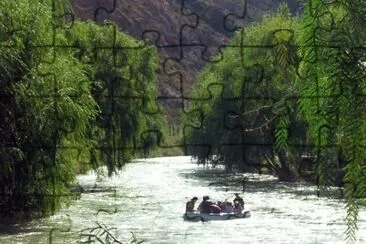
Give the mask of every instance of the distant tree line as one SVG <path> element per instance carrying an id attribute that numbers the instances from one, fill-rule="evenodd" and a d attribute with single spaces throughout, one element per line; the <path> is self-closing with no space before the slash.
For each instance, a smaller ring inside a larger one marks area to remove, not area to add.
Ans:
<path id="1" fill-rule="evenodd" d="M 52 213 L 68 200 L 70 193 L 69 187 L 75 179 L 77 172 L 106 165 L 110 174 L 131 160 L 133 156 L 157 145 L 165 124 L 160 112 L 161 108 L 156 102 L 156 79 L 157 53 L 154 47 L 139 42 L 119 31 L 115 24 L 108 22 L 98 25 L 92 22 L 68 22 L 65 13 L 71 10 L 66 1 L 42 0 L 2 0 L 0 4 L 0 178 L 0 216 L 17 217 L 26 217 L 41 216 Z"/>

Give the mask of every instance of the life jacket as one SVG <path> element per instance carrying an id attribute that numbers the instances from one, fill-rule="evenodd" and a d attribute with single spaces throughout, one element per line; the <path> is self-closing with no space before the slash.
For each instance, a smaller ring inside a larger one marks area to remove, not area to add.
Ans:
<path id="1" fill-rule="evenodd" d="M 210 207 L 212 203 L 209 201 L 203 201 L 203 207 L 202 205 L 203 213 L 210 213 Z"/>

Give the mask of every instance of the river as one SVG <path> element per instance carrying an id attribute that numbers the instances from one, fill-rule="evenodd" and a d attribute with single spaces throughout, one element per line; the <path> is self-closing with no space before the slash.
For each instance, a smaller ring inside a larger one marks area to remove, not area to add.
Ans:
<path id="1" fill-rule="evenodd" d="M 97 223 L 107 228 L 113 228 L 109 231 L 119 240 L 125 242 L 130 238 L 132 232 L 145 243 L 279 243 L 345 243 L 345 205 L 343 201 L 332 197 L 317 197 L 316 187 L 306 183 L 283 183 L 268 175 L 246 174 L 247 180 L 245 191 L 242 195 L 251 214 L 251 218 L 222 221 L 200 222 L 187 222 L 182 219 L 186 201 L 194 196 L 201 197 L 208 194 L 212 200 L 234 199 L 233 193 L 242 191 L 241 174 L 227 174 L 219 170 L 208 170 L 191 162 L 191 157 L 166 157 L 142 160 L 128 164 L 116 175 L 109 178 L 102 172 L 98 175 L 94 173 L 79 176 L 78 181 L 82 187 L 101 189 L 112 189 L 112 191 L 101 191 L 93 193 L 83 193 L 78 200 L 51 217 L 22 224 L 16 224 L 9 226 L 0 225 L 0 243 L 76 243 L 87 240 L 83 234 L 90 234 L 90 228 L 97 227 Z M 357 243 L 366 243 L 366 210 L 362 206 L 359 215 Z"/>

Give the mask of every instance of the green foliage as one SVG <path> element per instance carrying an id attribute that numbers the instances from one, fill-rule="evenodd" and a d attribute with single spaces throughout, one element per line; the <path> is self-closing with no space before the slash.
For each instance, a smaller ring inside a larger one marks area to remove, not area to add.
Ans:
<path id="1" fill-rule="evenodd" d="M 83 67 L 71 52 L 51 48 L 41 47 L 63 37 L 51 31 L 53 27 L 51 1 L 2 1 L 0 20 L 1 39 L 0 58 L 2 94 L 0 100 L 2 117 L 0 143 L 3 156 L 0 160 L 1 169 L 0 182 L 0 191 L 2 195 L 0 203 L 1 215 L 28 214 L 43 214 L 50 213 L 59 207 L 64 197 L 60 197 L 68 193 L 68 184 L 74 180 L 75 175 L 74 170 L 77 158 L 68 157 L 68 148 L 73 148 L 81 145 L 85 148 L 93 143 L 85 136 L 89 122 L 94 120 L 97 113 L 96 104 L 90 93 L 91 86 L 88 78 L 84 72 Z"/>
<path id="2" fill-rule="evenodd" d="M 288 138 L 288 129 L 291 123 L 298 123 L 292 114 L 294 105 L 289 94 L 294 95 L 292 82 L 295 78 L 296 65 L 298 60 L 294 46 L 296 24 L 296 19 L 290 16 L 289 11 L 286 5 L 281 5 L 279 14 L 265 17 L 260 23 L 256 23 L 237 33 L 233 40 L 223 53 L 223 59 L 218 63 L 210 64 L 199 74 L 199 81 L 194 90 L 192 96 L 199 99 L 192 101 L 191 111 L 185 119 L 186 129 L 186 137 L 189 144 L 196 144 L 204 146 L 192 148 L 189 153 L 197 157 L 200 163 L 223 163 L 229 168 L 236 165 L 241 169 L 251 166 L 258 166 L 265 160 L 269 159 L 273 160 L 276 152 L 274 148 L 274 136 L 275 134 L 277 147 L 287 148 Z M 190 113 L 202 113 L 202 120 L 195 122 Z M 211 152 L 203 145 L 211 145 Z M 243 42 L 247 47 L 241 47 Z"/>
<path id="3" fill-rule="evenodd" d="M 283 157 L 294 154 L 291 144 L 303 142 L 308 138 L 307 143 L 315 146 L 317 157 L 317 170 L 320 186 L 325 187 L 333 184 L 339 168 L 344 166 L 345 175 L 344 180 L 345 195 L 347 199 L 347 236 L 350 241 L 354 240 L 356 230 L 358 202 L 356 198 L 365 198 L 366 189 L 365 166 L 365 107 L 365 56 L 363 48 L 366 40 L 364 32 L 365 24 L 364 15 L 366 7 L 364 1 L 339 1 L 328 3 L 320 1 L 309 1 L 300 20 L 300 30 L 295 33 L 296 27 L 290 24 L 285 5 L 281 6 L 280 13 L 277 17 L 270 16 L 262 22 L 245 29 L 245 33 L 235 37 L 232 43 L 236 48 L 225 50 L 223 61 L 217 64 L 211 64 L 201 73 L 200 82 L 193 93 L 196 97 L 208 99 L 193 103 L 192 109 L 202 111 L 204 120 L 190 123 L 200 129 L 186 134 L 194 141 L 208 139 L 200 144 L 212 146 L 212 152 L 198 148 L 192 152 L 202 162 L 219 160 L 226 165 L 237 164 L 236 160 L 247 161 L 251 154 L 243 147 L 237 149 L 237 154 L 233 157 L 219 146 L 228 138 L 233 145 L 244 142 L 242 131 L 254 131 L 256 140 L 245 134 L 245 141 L 258 142 L 264 125 L 274 134 L 275 149 L 278 153 L 280 163 L 283 164 Z M 233 111 L 233 118 L 238 118 L 242 121 L 237 125 L 238 129 L 233 133 L 235 126 L 223 130 L 228 124 L 223 122 L 221 115 L 228 111 Z M 246 45 L 265 45 L 272 44 L 274 48 L 251 48 L 241 53 L 237 51 L 241 41 L 241 37 Z M 228 90 L 239 98 L 250 92 L 256 101 L 238 99 L 230 101 L 225 100 L 225 95 L 231 96 Z M 295 128 L 302 123 L 307 135 L 300 135 L 289 135 L 289 131 L 296 132 Z M 258 122 L 258 117 L 273 118 L 273 123 Z M 213 88 L 212 83 L 222 84 L 226 91 Z M 266 96 L 274 98 L 273 103 L 257 99 Z M 260 162 L 263 151 L 256 153 L 256 160 Z M 297 54 L 302 58 L 300 63 L 295 51 L 295 41 L 299 49 Z M 255 64 L 257 69 L 253 70 Z"/>
<path id="4" fill-rule="evenodd" d="M 304 117 L 309 124 L 308 134 L 318 149 L 318 172 L 321 185 L 327 185 L 333 181 L 334 173 L 338 166 L 338 160 L 328 160 L 332 148 L 337 149 L 346 160 L 344 183 L 344 189 L 347 202 L 347 239 L 352 242 L 354 241 L 357 222 L 358 201 L 354 200 L 358 197 L 366 198 L 366 178 L 364 173 L 366 156 L 364 148 L 366 140 L 364 132 L 366 128 L 366 115 L 364 106 L 365 102 L 364 94 L 365 78 L 364 51 L 358 48 L 365 45 L 365 24 L 364 15 L 366 8 L 364 1 L 338 1 L 330 3 L 313 0 L 307 4 L 302 20 L 301 35 L 299 34 L 300 54 L 303 58 L 299 70 L 301 89 L 300 108 Z"/>
<path id="5" fill-rule="evenodd" d="M 110 173 L 130 160 L 134 154 L 143 148 L 147 150 L 157 145 L 163 135 L 155 133 L 161 131 L 164 125 L 156 99 L 155 75 L 156 61 L 156 50 L 149 46 L 140 47 L 143 43 L 138 43 L 126 35 L 118 31 L 116 25 L 109 23 L 103 27 L 90 22 L 76 22 L 71 29 L 65 28 L 66 20 L 60 17 L 68 6 L 64 1 L 32 0 L 11 1 L 5 0 L 0 2 L 0 84 L 2 88 L 0 92 L 0 168 L 0 215 L 17 216 L 21 217 L 50 214 L 60 207 L 70 196 L 69 187 L 74 181 L 77 171 L 106 164 Z M 150 129 L 156 132 L 146 134 Z"/>
<path id="6" fill-rule="evenodd" d="M 87 22 L 76 22 L 71 29 L 67 30 L 65 34 L 69 40 L 69 44 L 78 48 L 76 54 L 87 66 L 87 73 L 90 79 L 94 81 L 92 93 L 98 104 L 101 112 L 97 120 L 97 126 L 104 131 L 98 142 L 102 152 L 102 162 L 106 162 L 110 173 L 121 167 L 130 160 L 133 154 L 141 148 L 146 152 L 155 146 L 162 137 L 161 132 L 164 125 L 159 106 L 156 103 L 156 77 L 155 73 L 157 58 L 156 50 L 150 46 L 144 46 L 144 42 L 138 43 L 132 38 L 116 30 L 117 26 L 112 23 L 106 23 L 101 26 L 89 21 Z"/>
<path id="7" fill-rule="evenodd" d="M 365 22 L 366 5 L 364 1 L 332 1 L 312 0 L 307 3 L 303 14 L 299 20 L 294 19 L 288 15 L 288 8 L 282 4 L 278 15 L 265 17 L 262 22 L 255 24 L 236 34 L 231 44 L 233 48 L 227 47 L 224 52 L 222 62 L 207 65 L 200 74 L 199 81 L 193 92 L 194 100 L 191 105 L 191 111 L 187 113 L 185 120 L 186 128 L 186 139 L 189 144 L 199 144 L 190 151 L 202 163 L 221 163 L 230 168 L 234 166 L 242 167 L 266 160 L 274 167 L 280 166 L 287 170 L 298 167 L 295 159 L 300 150 L 292 145 L 311 145 L 310 153 L 316 154 L 318 182 L 322 189 L 334 184 L 337 176 L 344 173 L 344 190 L 347 201 L 347 240 L 352 242 L 356 239 L 358 204 L 366 198 L 366 149 L 366 114 L 365 103 L 366 71 L 364 46 L 366 41 Z M 247 145 L 254 144 L 258 148 L 264 144 L 269 146 L 256 151 Z M 278 157 L 278 162 L 274 161 L 276 153 Z M 243 43 L 250 48 L 242 47 Z M 229 145 L 226 149 L 223 145 Z"/>

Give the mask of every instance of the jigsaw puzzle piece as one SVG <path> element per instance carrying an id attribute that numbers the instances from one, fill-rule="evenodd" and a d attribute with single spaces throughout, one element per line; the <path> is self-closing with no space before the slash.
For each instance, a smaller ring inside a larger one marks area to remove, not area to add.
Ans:
<path id="1" fill-rule="evenodd" d="M 240 30 L 245 32 L 244 27 L 255 20 L 259 20 L 262 16 L 255 13 L 263 12 L 263 10 L 258 8 L 257 4 L 246 0 L 240 1 L 225 1 L 225 10 L 219 8 L 219 6 L 223 4 L 214 0 L 209 2 L 201 1 L 195 1 L 183 0 L 184 6 L 199 17 L 199 25 L 193 28 L 183 28 L 182 34 L 183 43 L 188 46 L 197 46 L 203 49 L 201 57 L 205 62 L 216 62 L 221 60 L 222 52 L 223 49 L 228 46 L 234 46 L 242 48 L 245 46 L 257 46 L 258 42 L 252 43 L 245 41 L 240 44 L 235 44 L 229 43 L 229 39 Z M 272 9 L 279 3 L 271 3 L 261 4 L 261 7 L 268 7 L 268 12 L 272 7 Z M 212 38 L 210 38 L 210 29 L 216 32 Z M 205 36 L 205 39 L 199 39 L 195 40 L 195 36 Z M 211 59 L 213 55 L 217 55 L 215 59 Z M 217 33 L 220 33 L 219 39 Z"/>
<path id="2" fill-rule="evenodd" d="M 330 186 L 338 185 L 342 185 L 344 176 L 344 168 L 346 165 L 346 158 L 337 142 L 335 137 L 336 133 L 336 126 L 334 125 L 324 124 L 318 128 L 317 138 L 314 138 L 316 146 L 314 150 L 315 151 L 314 155 L 313 164 L 315 167 L 317 174 L 317 186 L 318 184 L 317 195 L 319 196 L 328 191 Z"/>
<path id="3" fill-rule="evenodd" d="M 215 16 L 211 16 L 211 20 L 215 20 L 213 24 L 207 19 L 201 19 L 200 13 L 209 13 L 208 9 L 216 9 L 208 3 L 201 1 L 192 1 L 182 0 L 181 14 L 186 16 L 188 11 L 192 15 L 194 15 L 197 19 L 197 23 L 194 25 L 182 25 L 180 29 L 180 44 L 182 48 L 182 52 L 181 59 L 185 56 L 193 56 L 194 50 L 192 53 L 192 48 L 197 48 L 201 50 L 199 56 L 195 55 L 196 57 L 200 57 L 202 63 L 208 62 L 212 61 L 211 58 L 214 54 L 220 53 L 220 49 L 224 44 L 228 43 L 229 39 L 216 30 L 217 26 L 221 26 L 221 20 Z"/>
<path id="4" fill-rule="evenodd" d="M 235 9 L 234 11 L 224 16 L 223 22 L 223 26 L 226 32 L 234 32 L 239 30 L 245 24 L 245 20 L 249 21 L 250 20 L 248 16 L 248 0 L 244 0 L 240 2 L 241 6 L 240 10 Z"/>
<path id="5" fill-rule="evenodd" d="M 212 147 L 210 142 L 206 140 L 202 141 L 202 136 L 199 136 L 205 131 L 204 124 L 205 114 L 201 107 L 196 109 L 193 109 L 189 111 L 184 111 L 184 117 L 186 118 L 182 133 L 183 133 L 183 141 L 182 146 L 184 150 L 185 155 L 197 155 L 197 151 L 201 154 L 201 157 L 208 158 L 212 151 L 211 152 Z M 195 135 L 198 136 L 196 139 Z"/>
<path id="6" fill-rule="evenodd" d="M 66 235 L 72 234 L 71 230 L 72 228 L 72 222 L 71 217 L 67 214 L 64 216 L 66 217 L 66 221 L 62 221 L 67 223 L 62 226 L 63 227 L 55 227 L 51 229 L 49 233 L 49 237 L 48 242 L 49 244 L 60 243 L 60 240 L 64 240 Z"/>
<path id="7" fill-rule="evenodd" d="M 98 23 L 102 23 L 106 20 L 110 19 L 110 15 L 113 14 L 116 9 L 117 5 L 117 1 L 115 0 L 106 0 L 102 1 L 98 0 L 92 0 L 85 2 L 86 1 L 81 1 L 75 0 L 77 1 L 72 1 L 74 11 L 75 9 L 76 11 L 76 15 L 81 17 L 83 19 L 91 19 Z"/>
<path id="8" fill-rule="evenodd" d="M 191 59 L 187 59 L 178 52 L 173 56 L 166 57 L 161 63 L 161 69 L 162 73 L 159 74 L 160 82 L 165 87 L 169 90 L 160 94 L 161 97 L 171 98 L 175 98 L 179 101 L 181 110 L 183 107 L 184 97 L 186 96 L 188 91 L 190 91 L 194 83 L 195 78 L 193 74 L 197 73 L 198 70 L 196 66 L 198 64 L 193 64 Z M 199 51 L 197 51 L 192 55 L 200 55 Z M 183 47 L 181 50 L 188 49 Z"/>

